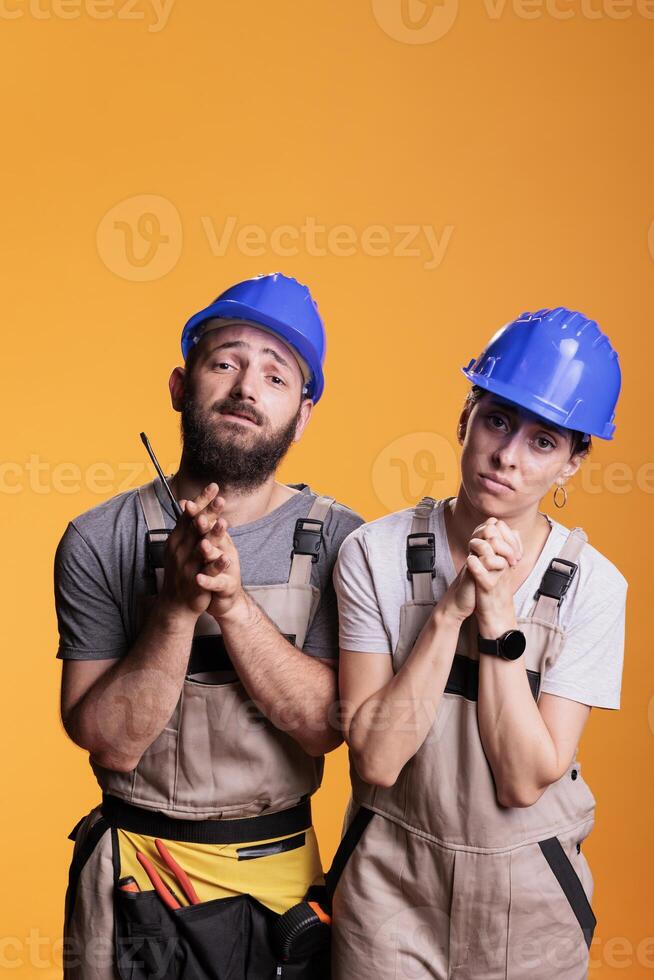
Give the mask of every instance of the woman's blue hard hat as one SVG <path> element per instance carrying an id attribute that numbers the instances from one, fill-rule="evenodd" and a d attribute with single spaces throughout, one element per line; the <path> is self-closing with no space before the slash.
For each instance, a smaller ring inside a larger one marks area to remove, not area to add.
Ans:
<path id="1" fill-rule="evenodd" d="M 470 361 L 462 371 L 471 382 L 561 427 L 611 440 L 615 429 L 615 410 L 621 386 L 621 372 L 617 353 L 596 322 L 581 313 L 562 307 L 525 313 L 503 327 L 495 334 L 479 357 Z"/>
<path id="2" fill-rule="evenodd" d="M 308 287 L 280 273 L 252 277 L 225 290 L 212 304 L 190 317 L 183 330 L 181 340 L 182 353 L 185 360 L 194 344 L 198 342 L 202 334 L 202 328 L 206 321 L 216 318 L 238 318 L 261 326 L 273 332 L 298 353 L 310 369 L 311 376 L 306 386 L 306 394 L 316 404 L 324 390 L 323 368 L 326 346 L 326 340 L 323 322 Z"/>

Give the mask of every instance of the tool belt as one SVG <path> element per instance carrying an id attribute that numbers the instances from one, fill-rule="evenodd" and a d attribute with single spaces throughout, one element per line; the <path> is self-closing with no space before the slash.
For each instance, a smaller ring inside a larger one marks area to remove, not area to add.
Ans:
<path id="1" fill-rule="evenodd" d="M 312 917 L 295 925 L 291 942 L 287 942 L 287 929 L 280 936 L 276 931 L 277 922 L 287 921 L 288 912 L 281 917 L 248 894 L 170 908 L 156 891 L 135 892 L 121 886 L 119 866 L 114 866 L 114 907 L 116 966 L 121 977 L 131 980 L 256 980 L 283 978 L 287 980 L 326 980 L 329 976 L 329 926 L 319 919 L 320 929 L 311 931 Z M 114 833 L 119 828 L 159 839 L 214 844 L 261 840 L 298 832 L 311 825 L 311 806 L 308 800 L 284 811 L 244 819 L 195 821 L 172 819 L 161 813 L 146 810 L 105 794 L 102 806 L 103 817 Z M 114 865 L 118 850 L 114 845 Z"/>
<path id="2" fill-rule="evenodd" d="M 131 890 L 129 877 L 121 878 L 119 829 L 156 838 L 160 852 L 166 852 L 165 840 L 205 843 L 237 843 L 293 834 L 311 825 L 311 806 L 308 800 L 284 811 L 244 819 L 195 821 L 172 819 L 159 812 L 148 811 L 106 794 L 92 827 L 83 816 L 68 836 L 77 843 L 70 870 L 66 904 L 65 933 L 69 933 L 76 906 L 76 896 L 82 875 L 86 878 L 85 907 L 91 890 L 102 904 L 105 890 L 113 911 L 113 939 L 116 975 L 124 980 L 306 980 L 328 980 L 330 975 L 331 899 L 341 873 L 372 813 L 361 807 L 340 844 L 330 871 L 325 876 L 325 884 L 311 886 L 304 900 L 279 915 L 247 893 L 171 908 L 156 890 Z M 84 930 L 77 954 L 84 956 Z M 69 969 L 65 976 L 85 976 Z M 95 919 L 98 912 L 90 910 L 86 913 Z"/>

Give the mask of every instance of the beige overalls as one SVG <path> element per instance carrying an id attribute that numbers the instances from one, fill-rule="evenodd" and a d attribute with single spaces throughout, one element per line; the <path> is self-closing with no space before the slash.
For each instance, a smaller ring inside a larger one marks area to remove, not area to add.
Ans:
<path id="1" fill-rule="evenodd" d="M 431 729 L 423 745 L 402 770 L 393 788 L 373 787 L 363 782 L 351 765 L 354 821 L 350 822 L 349 856 L 335 893 L 332 956 L 333 980 L 450 980 L 581 980 L 587 976 L 588 952 L 596 922 L 591 907 L 593 879 L 580 845 L 593 828 L 595 801 L 576 762 L 528 808 L 503 807 L 497 801 L 493 775 L 482 746 L 477 717 L 479 655 L 476 650 L 476 621 L 472 616 L 463 624 L 448 682 Z M 517 621 L 527 640 L 523 657 L 534 699 L 539 699 L 541 680 L 560 655 L 564 636 L 557 624 L 559 604 L 576 569 L 575 561 L 588 538 L 576 527 L 543 576 L 532 614 Z M 428 528 L 435 501 L 425 497 L 415 509 L 406 555 L 414 596 L 401 607 L 399 639 L 392 658 L 395 672 L 403 665 L 434 604 L 432 577 L 435 541 Z"/>
<path id="2" fill-rule="evenodd" d="M 289 734 L 274 726 L 256 710 L 233 670 L 215 618 L 203 613 L 196 626 L 187 674 L 173 716 L 130 773 L 113 772 L 90 762 L 103 792 L 103 802 L 80 821 L 70 836 L 75 842 L 66 900 L 64 935 L 64 974 L 67 980 L 138 980 L 142 977 L 244 979 L 305 976 L 271 961 L 266 945 L 266 930 L 272 916 L 248 896 L 206 902 L 170 913 L 153 891 L 131 896 L 116 888 L 120 872 L 116 834 L 118 827 L 156 836 L 195 842 L 222 843 L 268 839 L 311 826 L 309 798 L 321 784 L 323 759 L 309 756 Z M 302 648 L 321 595 L 311 581 L 311 568 L 321 549 L 322 523 L 334 500 L 318 496 L 307 517 L 296 522 L 288 581 L 280 584 L 245 587 L 289 641 Z M 148 552 L 158 591 L 163 581 L 164 546 L 169 533 L 152 481 L 137 491 L 148 529 Z M 242 949 L 234 952 L 239 928 L 243 933 Z M 163 956 L 175 945 L 175 956 Z"/>

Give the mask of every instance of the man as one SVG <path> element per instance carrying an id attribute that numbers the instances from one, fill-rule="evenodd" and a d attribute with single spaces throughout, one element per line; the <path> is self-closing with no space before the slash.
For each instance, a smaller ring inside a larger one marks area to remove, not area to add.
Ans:
<path id="1" fill-rule="evenodd" d="M 178 521 L 161 479 L 117 496 L 71 521 L 59 545 L 54 568 L 62 666 L 62 722 L 71 738 L 90 753 L 90 762 L 103 792 L 103 802 L 83 818 L 70 835 L 76 841 L 66 900 L 64 957 L 66 978 L 106 980 L 118 977 L 318 976 L 308 957 L 281 973 L 270 930 L 323 877 L 308 802 L 321 781 L 324 754 L 341 741 L 328 716 L 336 695 L 338 625 L 331 573 L 341 541 L 363 521 L 354 512 L 302 484 L 284 485 L 275 480 L 277 467 L 292 444 L 300 439 L 323 389 L 324 328 L 308 288 L 278 273 L 236 284 L 188 321 L 181 338 L 186 367 L 173 369 L 169 383 L 173 408 L 181 414 L 183 449 L 178 471 L 169 483 L 182 511 Z"/>

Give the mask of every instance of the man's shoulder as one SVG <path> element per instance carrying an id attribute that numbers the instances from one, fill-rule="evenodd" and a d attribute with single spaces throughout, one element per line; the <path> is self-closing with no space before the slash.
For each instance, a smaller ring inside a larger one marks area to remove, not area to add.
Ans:
<path id="1" fill-rule="evenodd" d="M 308 499 L 307 511 L 309 511 L 315 500 L 319 497 L 329 497 L 332 501 L 324 521 L 323 534 L 329 546 L 338 548 L 344 539 L 352 532 L 364 524 L 364 518 L 351 507 L 333 497 L 331 494 L 313 489 L 307 485 L 305 494 Z"/>
<path id="2" fill-rule="evenodd" d="M 65 531 L 62 539 L 71 536 L 71 528 L 75 537 L 80 536 L 87 544 L 100 547 L 103 541 L 114 539 L 125 529 L 133 532 L 138 516 L 137 494 L 139 488 L 133 488 L 122 492 L 87 509 L 71 519 Z"/>

